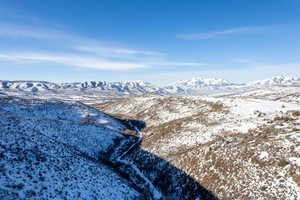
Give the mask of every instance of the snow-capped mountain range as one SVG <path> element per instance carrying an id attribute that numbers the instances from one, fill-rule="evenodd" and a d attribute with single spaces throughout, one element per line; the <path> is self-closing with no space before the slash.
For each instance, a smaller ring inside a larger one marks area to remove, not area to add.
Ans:
<path id="1" fill-rule="evenodd" d="M 300 78 L 298 78 L 287 76 L 276 76 L 270 79 L 267 79 L 263 80 L 255 81 L 247 85 L 254 86 L 264 86 L 281 85 L 293 85 L 300 84 Z"/>
<path id="2" fill-rule="evenodd" d="M 94 94 L 100 92 L 104 94 L 122 95 L 145 94 L 151 93 L 158 94 L 190 94 L 205 93 L 224 92 L 255 87 L 262 87 L 278 85 L 300 85 L 300 78 L 297 78 L 285 76 L 277 76 L 270 79 L 256 81 L 246 84 L 240 84 L 231 82 L 223 79 L 211 78 L 194 78 L 190 80 L 184 80 L 173 83 L 163 87 L 159 87 L 147 82 L 138 80 L 136 81 L 123 81 L 117 82 L 95 81 L 78 82 L 68 83 L 54 83 L 43 81 L 0 81 L 0 91 L 5 92 L 13 91 L 16 92 L 23 92 L 35 94 L 39 93 L 43 93 L 86 92 L 93 92 Z"/>
<path id="3" fill-rule="evenodd" d="M 184 80 L 176 82 L 165 87 L 164 87 L 168 92 L 169 93 L 176 94 L 180 94 L 205 93 L 215 90 L 230 89 L 232 85 L 233 87 L 241 85 L 239 84 L 233 83 L 229 81 L 223 79 L 211 78 L 194 78 L 190 80 Z"/>
<path id="4" fill-rule="evenodd" d="M 59 90 L 63 89 L 68 90 L 68 89 L 79 90 L 88 90 L 113 91 L 118 92 L 124 94 L 129 94 L 152 93 L 164 93 L 160 88 L 155 87 L 149 83 L 144 81 L 129 81 L 117 82 L 95 81 L 78 82 L 70 83 L 54 83 L 42 81 L 0 81 L 0 89 L 9 90 L 18 90 L 28 92 L 39 92 L 53 90 Z"/>

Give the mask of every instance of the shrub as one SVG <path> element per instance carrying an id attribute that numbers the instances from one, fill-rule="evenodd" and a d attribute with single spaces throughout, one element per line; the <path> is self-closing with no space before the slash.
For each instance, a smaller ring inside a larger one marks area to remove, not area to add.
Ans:
<path id="1" fill-rule="evenodd" d="M 292 114 L 293 117 L 297 117 L 300 116 L 300 111 L 293 111 Z"/>
<path id="2" fill-rule="evenodd" d="M 262 186 L 260 189 L 262 190 L 260 191 L 266 191 L 267 189 L 267 187 L 266 186 Z"/>
<path id="3" fill-rule="evenodd" d="M 281 159 L 278 164 L 280 167 L 284 167 L 288 165 L 289 163 L 289 162 L 283 159 Z"/>
<path id="4" fill-rule="evenodd" d="M 224 104 L 220 102 L 218 102 L 210 104 L 211 110 L 213 112 L 218 112 L 223 110 L 224 106 Z"/>

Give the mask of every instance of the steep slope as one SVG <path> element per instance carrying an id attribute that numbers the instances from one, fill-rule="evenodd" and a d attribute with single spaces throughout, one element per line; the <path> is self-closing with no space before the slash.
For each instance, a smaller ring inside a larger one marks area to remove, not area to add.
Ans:
<path id="1" fill-rule="evenodd" d="M 145 125 L 142 121 L 114 118 L 104 113 L 80 103 L 52 100 L 23 99 L 14 97 L 0 96 L 0 199 L 121 199 L 139 199 L 160 200 L 169 198 L 182 200 L 189 199 L 200 199 L 217 200 L 217 198 L 192 178 L 166 161 L 151 153 L 140 149 L 141 138 L 125 134 L 125 132 L 134 131 L 137 136 Z"/>
<path id="2" fill-rule="evenodd" d="M 115 139 L 122 140 L 126 138 L 116 130 L 124 129 L 122 124 L 100 112 L 79 104 L 51 101 L 50 102 L 34 100 L 27 100 L 9 97 L 1 97 L 0 102 L 0 153 L 1 157 L 0 164 L 1 168 L 0 185 L 0 199 L 96 199 L 144 199 L 143 195 L 134 188 L 128 180 L 123 178 L 108 166 L 102 163 L 97 161 L 100 155 L 107 152 L 108 148 L 115 144 Z"/>
<path id="3" fill-rule="evenodd" d="M 221 199 L 298 199 L 300 194 L 299 138 L 300 122 L 300 105 L 295 94 L 300 92 L 300 87 L 281 87 L 277 86 L 277 90 L 267 88 L 263 90 L 261 88 L 247 92 L 242 92 L 225 95 L 221 94 L 197 96 L 190 96 L 146 95 L 95 105 L 99 109 L 111 114 L 126 118 L 144 119 L 148 126 L 143 131 L 143 141 L 142 146 L 145 150 L 158 155 L 167 160 L 191 176 L 205 187 L 212 191 Z"/>
<path id="4" fill-rule="evenodd" d="M 127 180 L 121 177 L 115 172 L 107 166 L 92 160 L 85 156 L 81 151 L 85 151 L 93 155 L 89 148 L 80 146 L 79 150 L 73 146 L 80 143 L 71 142 L 70 147 L 66 140 L 62 141 L 57 141 L 53 135 L 45 135 L 30 124 L 37 124 L 41 123 L 33 120 L 25 120 L 12 117 L 1 117 L 0 124 L 1 158 L 0 163 L 1 169 L 0 184 L 0 199 L 84 199 L 143 199 L 142 195 L 129 185 Z M 82 132 L 83 127 L 74 127 L 70 123 L 69 127 Z M 47 124 L 53 126 L 55 125 L 48 120 Z"/>
<path id="5" fill-rule="evenodd" d="M 67 121 L 79 123 L 84 124 L 89 124 L 100 127 L 117 131 L 120 131 L 125 129 L 124 125 L 120 124 L 119 121 L 110 117 L 104 113 L 92 108 L 88 107 L 82 103 L 76 102 L 49 100 L 25 99 L 12 97 L 8 97 L 4 96 L 1 100 L 0 115 L 9 115 L 21 117 L 25 117 L 56 120 Z"/>

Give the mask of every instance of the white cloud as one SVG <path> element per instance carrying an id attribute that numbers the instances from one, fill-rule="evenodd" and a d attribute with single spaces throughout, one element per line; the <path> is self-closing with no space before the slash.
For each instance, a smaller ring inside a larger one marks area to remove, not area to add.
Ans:
<path id="1" fill-rule="evenodd" d="M 208 65 L 204 63 L 190 62 L 174 62 L 163 61 L 159 62 L 155 62 L 150 65 L 166 66 L 182 66 L 191 67 L 196 66 L 194 67 L 201 66 L 206 66 Z"/>
<path id="2" fill-rule="evenodd" d="M 53 39 L 57 38 L 58 39 L 67 38 L 68 36 L 69 35 L 65 33 L 58 30 L 42 29 L 43 28 L 40 29 L 32 27 L 21 25 L 10 24 L 4 23 L 0 23 L 1 28 L 0 31 L 0 37 L 11 38 L 24 38 L 43 39 Z"/>
<path id="3" fill-rule="evenodd" d="M 180 39 L 191 40 L 202 40 L 214 38 L 227 35 L 239 34 L 244 33 L 257 32 L 265 30 L 268 28 L 273 27 L 271 26 L 256 26 L 258 27 L 252 26 L 254 27 L 242 27 L 229 29 L 217 31 L 205 32 L 196 33 L 184 34 L 177 34 L 176 37 Z"/>
<path id="4" fill-rule="evenodd" d="M 97 56 L 108 58 L 129 60 L 140 61 L 144 61 L 154 59 L 158 60 L 159 59 L 163 59 L 166 55 L 162 53 L 150 51 L 144 51 L 117 47 L 111 48 L 113 47 L 99 46 L 94 46 L 90 45 L 92 46 L 75 46 L 74 49 L 80 52 L 91 54 Z"/>
<path id="5" fill-rule="evenodd" d="M 16 62 L 21 63 L 19 62 L 30 63 L 39 62 L 44 63 L 44 62 L 61 64 L 62 65 L 72 66 L 84 68 L 87 68 L 103 70 L 129 70 L 143 68 L 147 66 L 145 64 L 137 63 L 118 62 L 114 62 L 89 56 L 71 55 L 66 54 L 64 55 L 39 54 L 35 53 L 27 54 L 20 53 L 6 54 L 0 53 L 0 60 Z"/>
<path id="6" fill-rule="evenodd" d="M 73 66 L 77 67 L 104 70 L 120 71 L 137 69 L 150 67 L 153 66 L 202 66 L 205 64 L 199 63 L 174 62 L 161 61 L 159 62 L 118 62 L 104 59 L 94 56 L 90 56 L 71 54 L 57 54 L 45 53 L 43 54 L 34 52 L 32 53 L 27 53 L 17 52 L 11 53 L 0 52 L 0 60 L 21 63 L 34 63 L 39 62 L 44 63 L 44 62 L 61 64 L 62 65 Z"/>
<path id="7" fill-rule="evenodd" d="M 131 49 L 105 43 L 101 41 L 92 38 L 84 37 L 71 33 L 59 30 L 51 29 L 45 29 L 21 25 L 6 24 L 0 22 L 0 38 L 13 38 L 20 41 L 26 41 L 28 38 L 38 40 L 40 47 L 34 48 L 35 42 L 32 43 L 32 46 L 26 46 L 26 51 L 9 51 L 10 47 L 0 54 L 0 60 L 3 60 L 11 62 L 21 62 L 25 63 L 36 62 L 46 63 L 48 62 L 77 67 L 86 68 L 90 68 L 102 70 L 131 70 L 157 66 L 205 66 L 201 63 L 185 62 L 177 62 L 171 61 L 166 58 L 166 54 L 158 52 L 145 50 Z M 58 54 L 56 49 L 63 50 L 63 53 Z M 17 49 L 17 43 L 15 43 L 12 49 Z M 48 50 L 45 52 L 45 46 Z"/>
<path id="8" fill-rule="evenodd" d="M 97 54 L 101 54 L 105 53 L 116 54 L 121 55 L 119 54 L 130 55 L 144 55 L 148 56 L 155 55 L 153 56 L 161 55 L 165 55 L 163 54 L 158 52 L 146 51 L 140 51 L 131 49 L 121 48 L 102 47 L 85 46 L 81 46 L 79 47 L 74 47 L 74 49 L 78 49 L 77 50 L 89 52 Z"/>

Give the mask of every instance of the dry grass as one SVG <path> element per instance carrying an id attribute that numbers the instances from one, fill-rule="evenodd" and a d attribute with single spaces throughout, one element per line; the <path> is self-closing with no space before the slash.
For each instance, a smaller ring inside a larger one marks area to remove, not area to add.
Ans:
<path id="1" fill-rule="evenodd" d="M 138 136 L 137 132 L 132 130 L 127 129 L 121 132 L 126 135 Z"/>
<path id="2" fill-rule="evenodd" d="M 294 182 L 300 187 L 300 175 L 294 174 L 292 176 Z"/>
<path id="3" fill-rule="evenodd" d="M 278 116 L 274 118 L 274 121 L 281 121 L 285 122 L 294 121 L 294 118 L 290 117 L 292 116 L 285 115 L 283 116 Z"/>
<path id="4" fill-rule="evenodd" d="M 175 120 L 168 122 L 167 122 L 158 126 L 153 126 L 143 129 L 143 133 L 145 133 L 146 137 L 143 141 L 143 145 L 146 146 L 151 145 L 149 144 L 155 143 L 160 140 L 168 138 L 182 130 L 183 121 L 180 119 L 176 120 Z"/>
<path id="5" fill-rule="evenodd" d="M 292 116 L 295 117 L 299 117 L 300 115 L 300 111 L 292 111 Z"/>
<path id="6" fill-rule="evenodd" d="M 209 103 L 210 108 L 211 106 L 211 111 L 214 112 L 222 112 L 220 111 L 224 110 L 225 107 L 223 103 L 219 102 L 214 102 L 216 103 Z"/>

